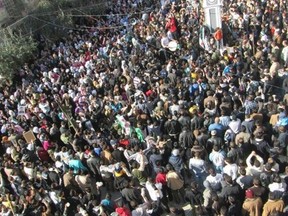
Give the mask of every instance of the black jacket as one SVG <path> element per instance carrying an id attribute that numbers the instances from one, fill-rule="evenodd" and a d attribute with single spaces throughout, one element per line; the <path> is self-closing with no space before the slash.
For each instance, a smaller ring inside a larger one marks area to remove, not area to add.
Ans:
<path id="1" fill-rule="evenodd" d="M 232 195 L 238 198 L 240 199 L 238 200 L 243 200 L 244 196 L 243 196 L 244 194 L 239 184 L 235 183 L 231 184 L 227 184 L 224 188 L 223 186 L 222 190 L 220 194 L 220 197 L 224 198 L 227 202 L 228 198 L 228 196 L 231 196 Z"/>

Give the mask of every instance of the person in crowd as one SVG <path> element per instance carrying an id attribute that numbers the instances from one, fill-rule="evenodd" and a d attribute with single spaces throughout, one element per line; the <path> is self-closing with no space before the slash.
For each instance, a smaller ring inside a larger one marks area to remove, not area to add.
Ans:
<path id="1" fill-rule="evenodd" d="M 242 214 L 244 215 L 248 215 L 261 216 L 262 211 L 263 203 L 260 197 L 255 197 L 253 190 L 249 189 L 245 191 L 245 199 L 242 206 Z"/>
<path id="2" fill-rule="evenodd" d="M 257 155 L 255 151 L 252 151 L 250 155 L 247 157 L 246 161 L 247 169 L 246 167 L 247 173 L 248 173 L 254 177 L 259 177 L 262 172 L 264 168 L 263 166 L 264 164 L 264 160 L 258 155 Z M 254 162 L 252 165 L 251 160 L 253 156 L 254 158 Z"/>
<path id="3" fill-rule="evenodd" d="M 206 160 L 201 159 L 201 152 L 195 152 L 194 155 L 194 157 L 190 158 L 189 163 L 189 169 L 193 174 L 197 180 L 197 182 L 203 182 L 206 177 L 207 169 L 207 165 L 205 161 Z"/>
<path id="4" fill-rule="evenodd" d="M 219 148 L 221 147 L 217 144 L 213 146 L 213 150 L 212 151 L 209 155 L 209 159 L 212 163 L 214 167 L 217 172 L 221 172 L 222 173 L 223 171 L 225 159 L 225 151 Z"/>
<path id="5" fill-rule="evenodd" d="M 279 198 L 277 198 L 277 195 L 275 193 L 271 192 L 270 191 L 268 201 L 264 204 L 263 208 L 263 212 L 262 214 L 263 216 L 267 216 L 274 212 L 279 211 L 277 212 L 282 212 L 284 208 L 284 201 Z"/>
<path id="6" fill-rule="evenodd" d="M 222 26 L 214 29 L 206 26 L 206 13 L 200 1 L 179 0 L 175 1 L 155 0 L 140 1 L 136 0 L 113 0 L 105 3 L 105 10 L 95 18 L 82 15 L 73 20 L 74 26 L 65 27 L 67 35 L 52 42 L 41 36 L 41 28 L 34 33 L 38 56 L 15 71 L 13 79 L 9 80 L 3 78 L 0 87 L 0 209 L 1 215 L 87 215 L 112 214 L 125 216 L 138 215 L 183 215 L 182 205 L 186 200 L 192 204 L 195 215 L 227 216 L 238 215 L 279 215 L 287 213 L 287 149 L 288 110 L 287 97 L 287 51 L 288 31 L 287 0 L 243 1 L 222 1 Z M 47 26 L 59 29 L 53 22 Z M 114 200 L 115 195 L 121 199 Z"/>
<path id="7" fill-rule="evenodd" d="M 169 163 L 166 167 L 167 171 L 168 171 L 166 175 L 167 185 L 169 189 L 171 192 L 173 199 L 177 203 L 182 203 L 183 201 L 184 187 L 183 189 L 184 183 L 184 182 L 181 177 L 180 174 L 177 173 Z"/>

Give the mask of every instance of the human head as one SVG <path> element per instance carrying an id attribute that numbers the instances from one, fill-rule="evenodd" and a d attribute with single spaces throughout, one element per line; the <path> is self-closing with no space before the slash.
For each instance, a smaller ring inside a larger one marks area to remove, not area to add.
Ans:
<path id="1" fill-rule="evenodd" d="M 211 167 L 211 169 L 210 167 L 208 171 L 211 176 L 216 176 L 216 172 L 214 168 Z"/>
<path id="2" fill-rule="evenodd" d="M 273 182 L 277 183 L 281 183 L 281 177 L 277 174 L 275 177 L 274 175 Z"/>
<path id="3" fill-rule="evenodd" d="M 260 164 L 259 160 L 255 159 L 254 164 L 255 167 L 260 167 L 261 163 Z"/>
<path id="4" fill-rule="evenodd" d="M 245 176 L 246 174 L 246 169 L 243 167 L 239 169 L 241 170 L 239 171 L 240 175 Z"/>
<path id="5" fill-rule="evenodd" d="M 168 171 L 172 171 L 173 169 L 173 167 L 169 164 L 166 165 L 166 170 Z"/>
<path id="6" fill-rule="evenodd" d="M 225 180 L 227 184 L 232 184 L 233 182 L 232 177 L 226 174 L 227 175 L 223 175 L 224 179 Z"/>
<path id="7" fill-rule="evenodd" d="M 219 145 L 215 144 L 213 147 L 213 150 L 218 152 L 220 149 Z"/>
<path id="8" fill-rule="evenodd" d="M 268 198 L 271 200 L 276 200 L 276 197 L 274 192 L 269 192 Z"/>
<path id="9" fill-rule="evenodd" d="M 253 180 L 253 185 L 256 186 L 261 186 L 261 182 L 259 178 L 258 177 L 254 177 Z"/>
<path id="10" fill-rule="evenodd" d="M 179 150 L 177 149 L 173 149 L 171 154 L 174 156 L 179 156 Z"/>
<path id="11" fill-rule="evenodd" d="M 211 136 L 216 136 L 217 132 L 216 130 L 212 130 L 211 132 Z"/>
<path id="12" fill-rule="evenodd" d="M 254 198 L 254 194 L 253 190 L 249 189 L 248 188 L 245 192 L 245 197 L 249 199 Z"/>

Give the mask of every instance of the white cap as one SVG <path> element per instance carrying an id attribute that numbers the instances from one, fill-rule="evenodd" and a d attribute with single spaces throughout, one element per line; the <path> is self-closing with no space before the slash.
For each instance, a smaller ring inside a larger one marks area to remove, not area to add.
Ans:
<path id="1" fill-rule="evenodd" d="M 39 128 L 38 127 L 34 127 L 32 131 L 34 131 L 32 132 L 38 134 L 39 132 Z"/>
<path id="2" fill-rule="evenodd" d="M 173 149 L 172 152 L 173 157 L 174 156 L 178 156 L 179 154 L 179 150 L 177 149 Z"/>
<path id="3" fill-rule="evenodd" d="M 211 135 L 216 135 L 217 133 L 217 131 L 216 130 L 212 130 L 211 133 Z"/>
<path id="4" fill-rule="evenodd" d="M 21 105 L 25 105 L 26 102 L 25 99 L 21 99 L 20 103 Z"/>
<path id="5" fill-rule="evenodd" d="M 91 92 L 94 97 L 97 93 L 98 92 L 94 89 L 95 90 L 91 90 L 93 91 Z"/>
<path id="6" fill-rule="evenodd" d="M 85 70 L 84 66 L 80 66 L 79 70 L 80 72 L 85 71 Z"/>

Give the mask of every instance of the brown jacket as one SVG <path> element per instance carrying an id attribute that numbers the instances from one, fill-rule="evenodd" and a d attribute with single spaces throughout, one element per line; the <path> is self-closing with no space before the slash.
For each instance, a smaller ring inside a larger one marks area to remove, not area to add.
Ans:
<path id="1" fill-rule="evenodd" d="M 216 101 L 215 97 L 211 96 L 208 96 L 208 97 L 204 99 L 204 106 L 205 108 L 208 102 L 209 102 L 213 103 L 211 104 L 213 109 L 214 107 L 215 109 L 215 106 Z"/>
<path id="2" fill-rule="evenodd" d="M 63 177 L 63 183 L 65 188 L 70 189 L 74 188 L 78 186 L 77 182 L 75 180 L 73 173 L 69 172 L 68 172 L 64 174 Z"/>
<path id="3" fill-rule="evenodd" d="M 263 205 L 261 198 L 257 197 L 259 198 L 246 198 L 242 206 L 242 210 L 243 216 L 261 216 L 261 213 Z"/>
<path id="4" fill-rule="evenodd" d="M 263 208 L 263 211 L 262 216 L 268 216 L 274 211 L 278 211 L 283 212 L 284 207 L 284 203 L 283 200 L 271 200 L 269 199 L 265 204 Z"/>
<path id="5" fill-rule="evenodd" d="M 182 188 L 184 184 L 184 182 L 180 177 L 175 171 L 169 171 L 166 176 L 167 181 L 167 185 L 170 189 L 174 190 L 178 190 Z"/>

